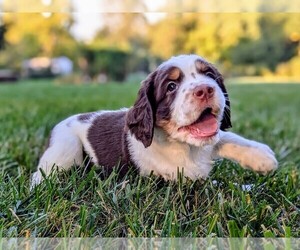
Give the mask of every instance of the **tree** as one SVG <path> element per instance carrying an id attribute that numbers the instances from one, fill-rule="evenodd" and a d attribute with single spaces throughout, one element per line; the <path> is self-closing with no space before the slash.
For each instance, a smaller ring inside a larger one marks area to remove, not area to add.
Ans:
<path id="1" fill-rule="evenodd" d="M 71 7 L 69 1 L 65 0 L 52 0 L 47 1 L 33 0 L 21 0 L 13 1 L 5 0 L 3 3 L 3 7 L 6 12 L 2 17 L 5 24 L 9 27 L 6 33 L 7 49 L 2 53 L 7 53 L 10 55 L 2 55 L 0 59 L 0 63 L 5 61 L 18 68 L 23 60 L 32 57 L 39 56 L 56 57 L 54 56 L 64 55 L 74 59 L 76 56 L 76 47 L 77 45 L 75 39 L 70 35 L 69 30 L 73 23 L 72 17 L 66 12 L 54 12 L 63 9 L 67 11 Z"/>
<path id="2" fill-rule="evenodd" d="M 281 63 L 289 60 L 297 54 L 297 50 L 298 42 L 291 39 L 285 30 L 285 24 L 289 18 L 287 15 L 277 14 L 278 15 L 264 14 L 259 18 L 258 22 L 260 33 L 259 37 L 255 39 L 245 36 L 240 39 L 237 45 L 231 48 L 230 58 L 233 64 L 246 66 L 251 65 L 255 66 L 256 70 L 251 74 L 261 74 L 260 70 L 269 69 L 275 72 L 276 67 Z"/>
<path id="3" fill-rule="evenodd" d="M 190 52 L 199 54 L 215 62 L 221 62 L 228 59 L 227 51 L 229 47 L 233 47 L 238 44 L 240 37 L 246 36 L 247 37 L 259 37 L 259 30 L 256 23 L 259 17 L 259 14 L 235 13 L 208 13 L 206 14 L 200 14 L 196 15 L 196 24 L 193 30 L 187 35 L 187 39 L 185 45 L 185 50 Z"/>
<path id="4" fill-rule="evenodd" d="M 1 25 L 0 28 L 0 50 L 3 50 L 5 45 L 5 34 L 7 30 L 6 26 L 5 25 Z"/>
<path id="5" fill-rule="evenodd" d="M 126 0 L 122 1 L 114 0 L 105 0 L 101 2 L 102 4 L 102 10 L 107 11 L 107 13 L 102 15 L 104 24 L 95 37 L 95 39 L 89 45 L 89 50 L 95 52 L 95 57 L 99 57 L 98 62 L 99 64 L 106 59 L 102 58 L 96 55 L 105 55 L 105 58 L 112 58 L 118 56 L 124 64 L 122 67 L 124 72 L 143 71 L 148 71 L 151 57 L 148 52 L 148 24 L 144 14 L 142 13 L 135 13 L 129 11 L 136 11 L 139 12 L 145 10 L 145 5 L 140 2 L 138 3 L 134 0 Z M 117 74 L 114 73 L 106 67 L 101 67 L 104 73 L 105 73 L 110 77 L 119 80 L 126 76 L 116 77 Z M 111 10 L 117 10 L 117 13 L 111 13 Z"/>
<path id="6" fill-rule="evenodd" d="M 166 18 L 155 24 L 150 28 L 149 37 L 148 36 L 150 47 L 150 51 L 155 55 L 164 59 L 168 58 L 174 55 L 181 53 L 185 53 L 184 45 L 186 42 L 186 38 L 190 28 L 188 27 L 192 27 L 194 20 L 189 18 L 188 15 L 180 14 L 173 14 L 166 17 Z"/>

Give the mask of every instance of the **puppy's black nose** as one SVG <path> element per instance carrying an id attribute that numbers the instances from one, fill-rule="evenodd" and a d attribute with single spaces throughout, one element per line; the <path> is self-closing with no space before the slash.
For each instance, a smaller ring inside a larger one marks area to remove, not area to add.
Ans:
<path id="1" fill-rule="evenodd" d="M 214 95 L 215 90 L 214 87 L 212 87 L 206 84 L 202 84 L 204 85 L 197 86 L 193 91 L 193 95 L 198 99 L 203 100 L 207 100 L 213 97 Z"/>

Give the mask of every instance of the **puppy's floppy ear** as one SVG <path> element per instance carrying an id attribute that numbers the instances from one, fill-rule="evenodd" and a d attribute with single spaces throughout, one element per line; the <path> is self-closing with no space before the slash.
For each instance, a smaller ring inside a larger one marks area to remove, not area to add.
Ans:
<path id="1" fill-rule="evenodd" d="M 133 107 L 128 111 L 126 119 L 126 126 L 135 137 L 144 144 L 145 147 L 149 147 L 152 143 L 154 127 L 155 119 L 155 110 L 154 103 L 155 105 L 154 90 L 154 79 L 156 75 L 155 71 L 148 76 L 146 80 L 144 80 L 140 89 L 138 95 L 137 99 Z"/>
<path id="2" fill-rule="evenodd" d="M 211 64 L 210 65 L 210 66 L 214 71 L 216 75 L 216 79 L 215 79 L 222 91 L 224 95 L 225 99 L 225 107 L 222 120 L 221 123 L 220 129 L 224 131 L 225 130 L 232 127 L 231 120 L 230 104 L 229 97 L 227 91 L 225 87 L 224 80 L 222 75 L 216 68 L 216 67 Z"/>

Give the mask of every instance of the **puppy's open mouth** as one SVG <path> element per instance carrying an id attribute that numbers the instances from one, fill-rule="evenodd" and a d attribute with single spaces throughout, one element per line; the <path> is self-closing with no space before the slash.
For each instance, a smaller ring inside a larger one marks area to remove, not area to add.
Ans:
<path id="1" fill-rule="evenodd" d="M 197 120 L 191 124 L 186 126 L 180 127 L 179 130 L 180 131 L 184 130 L 189 132 L 194 138 L 201 139 L 211 137 L 217 134 L 218 130 L 218 122 L 216 117 L 212 112 L 212 108 L 206 108 L 201 114 Z"/>

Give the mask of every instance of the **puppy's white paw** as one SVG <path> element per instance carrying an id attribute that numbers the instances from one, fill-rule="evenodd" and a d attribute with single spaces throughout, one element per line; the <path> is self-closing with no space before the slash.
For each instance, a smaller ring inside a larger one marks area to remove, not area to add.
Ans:
<path id="1" fill-rule="evenodd" d="M 253 147 L 261 149 L 263 151 L 267 152 L 272 155 L 275 156 L 275 154 L 271 148 L 267 145 L 256 141 L 251 141 L 251 147 Z"/>
<path id="2" fill-rule="evenodd" d="M 278 163 L 275 157 L 275 153 L 270 149 L 270 147 L 264 144 L 252 141 L 250 147 L 242 153 L 242 155 L 240 163 L 243 167 L 251 169 L 254 171 L 259 172 L 265 174 L 274 170 L 278 168 Z"/>

